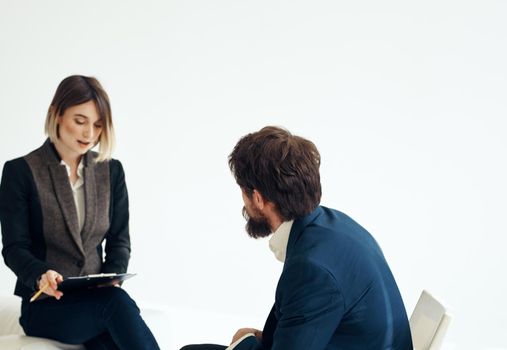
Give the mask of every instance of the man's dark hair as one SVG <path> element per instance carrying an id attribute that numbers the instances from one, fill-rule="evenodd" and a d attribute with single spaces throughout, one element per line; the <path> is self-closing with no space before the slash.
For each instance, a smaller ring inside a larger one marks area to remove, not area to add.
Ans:
<path id="1" fill-rule="evenodd" d="M 247 195 L 251 198 L 254 189 L 260 192 L 265 199 L 275 204 L 277 210 L 283 220 L 290 220 L 302 217 L 310 213 L 319 205 L 322 193 L 321 189 L 319 169 L 320 165 L 320 155 L 315 145 L 310 141 L 301 137 L 293 135 L 288 131 L 279 127 L 267 126 L 256 132 L 248 134 L 239 140 L 229 157 L 229 166 L 238 184 Z"/>

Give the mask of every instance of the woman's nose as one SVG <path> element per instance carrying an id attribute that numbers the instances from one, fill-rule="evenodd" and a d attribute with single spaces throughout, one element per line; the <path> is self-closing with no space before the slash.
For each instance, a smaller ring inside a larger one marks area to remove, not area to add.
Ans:
<path id="1" fill-rule="evenodd" d="M 94 135 L 93 125 L 89 127 L 87 127 L 85 128 L 83 134 L 83 135 L 85 138 L 92 139 Z"/>

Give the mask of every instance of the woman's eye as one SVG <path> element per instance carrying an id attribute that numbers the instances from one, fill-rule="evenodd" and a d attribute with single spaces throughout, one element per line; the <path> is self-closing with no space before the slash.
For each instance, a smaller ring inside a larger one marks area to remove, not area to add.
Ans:
<path id="1" fill-rule="evenodd" d="M 98 129 L 102 128 L 102 125 L 100 124 L 95 124 L 94 126 Z"/>
<path id="2" fill-rule="evenodd" d="M 84 121 L 83 120 L 75 119 L 76 124 L 81 125 L 85 124 L 84 123 Z"/>

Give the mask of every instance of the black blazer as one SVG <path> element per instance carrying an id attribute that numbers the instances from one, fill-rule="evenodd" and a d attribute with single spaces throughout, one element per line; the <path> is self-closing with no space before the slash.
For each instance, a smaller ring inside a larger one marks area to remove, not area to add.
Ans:
<path id="1" fill-rule="evenodd" d="M 23 157 L 6 162 L 3 169 L 0 191 L 0 220 L 2 232 L 2 253 L 5 263 L 18 276 L 14 293 L 26 300 L 35 290 L 37 279 L 50 268 L 66 277 L 104 272 L 126 272 L 130 255 L 130 250 L 128 197 L 122 165 L 118 160 L 95 162 L 96 153 L 90 151 L 84 157 L 85 220 L 83 228 L 79 233 L 77 213 L 67 172 L 56 150 L 48 139 L 40 148 Z M 102 250 L 102 244 L 105 239 L 105 257 Z"/>

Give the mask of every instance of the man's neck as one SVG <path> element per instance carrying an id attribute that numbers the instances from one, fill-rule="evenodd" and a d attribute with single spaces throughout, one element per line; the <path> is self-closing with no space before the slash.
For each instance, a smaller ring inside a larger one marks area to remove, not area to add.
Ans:
<path id="1" fill-rule="evenodd" d="M 283 222 L 283 221 L 280 215 L 273 209 L 271 209 L 267 214 L 267 218 L 271 228 L 271 231 L 274 232 L 278 229 Z"/>

